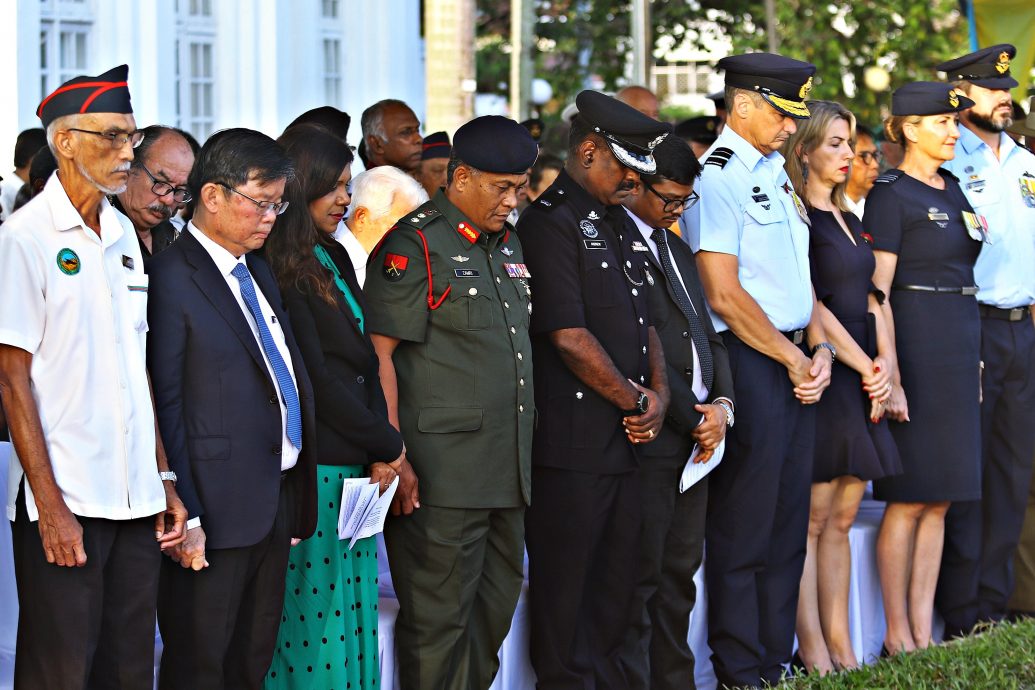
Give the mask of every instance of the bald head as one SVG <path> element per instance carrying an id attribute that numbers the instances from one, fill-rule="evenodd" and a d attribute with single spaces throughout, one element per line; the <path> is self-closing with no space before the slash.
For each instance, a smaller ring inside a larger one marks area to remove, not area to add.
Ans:
<path id="1" fill-rule="evenodd" d="M 616 99 L 632 107 L 651 118 L 655 119 L 659 119 L 659 103 L 655 94 L 644 86 L 625 86 L 614 95 Z"/>

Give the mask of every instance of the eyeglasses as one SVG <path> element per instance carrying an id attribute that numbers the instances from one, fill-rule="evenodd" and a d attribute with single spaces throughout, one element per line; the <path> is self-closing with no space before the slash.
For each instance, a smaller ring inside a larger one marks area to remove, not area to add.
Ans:
<path id="1" fill-rule="evenodd" d="M 883 155 L 878 151 L 863 151 L 856 154 L 864 164 L 869 165 L 873 164 L 875 161 L 878 165 L 883 162 Z"/>
<path id="2" fill-rule="evenodd" d="M 228 190 L 237 194 L 253 203 L 259 209 L 261 216 L 271 211 L 276 215 L 280 215 L 286 211 L 289 205 L 288 201 L 277 202 L 267 201 L 259 201 L 241 192 L 222 182 L 216 183 Z"/>
<path id="3" fill-rule="evenodd" d="M 123 147 L 128 143 L 135 149 L 141 144 L 145 137 L 144 131 L 138 130 L 131 132 L 103 132 L 74 128 L 69 128 L 68 131 L 72 131 L 90 134 L 104 138 L 110 141 L 112 149 L 119 149 Z"/>
<path id="4" fill-rule="evenodd" d="M 699 201 L 700 197 L 696 191 L 692 191 L 691 194 L 685 197 L 673 199 L 665 196 L 656 191 L 649 183 L 644 182 L 644 187 L 649 191 L 662 200 L 664 204 L 663 209 L 665 213 L 671 213 L 681 208 L 685 211 L 693 207 Z"/>
<path id="5" fill-rule="evenodd" d="M 173 200 L 178 203 L 186 203 L 192 200 L 192 193 L 185 187 L 176 187 L 168 182 L 157 179 L 141 162 L 139 167 L 144 171 L 151 180 L 153 184 L 151 190 L 156 196 L 161 197 L 171 194 L 173 195 Z"/>

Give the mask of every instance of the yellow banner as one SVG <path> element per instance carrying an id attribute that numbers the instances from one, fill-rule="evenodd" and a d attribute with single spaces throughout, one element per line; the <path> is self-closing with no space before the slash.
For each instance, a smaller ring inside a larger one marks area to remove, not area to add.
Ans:
<path id="1" fill-rule="evenodd" d="M 1035 60 L 1035 3 L 1031 0 L 972 0 L 979 47 L 985 47 L 1001 43 L 1012 43 L 1017 49 L 1017 55 L 1011 62 L 1011 75 L 1019 82 L 1019 86 L 1013 90 L 1013 98 L 1020 103 L 1027 102 L 1027 90 L 1031 82 L 1031 70 Z"/>

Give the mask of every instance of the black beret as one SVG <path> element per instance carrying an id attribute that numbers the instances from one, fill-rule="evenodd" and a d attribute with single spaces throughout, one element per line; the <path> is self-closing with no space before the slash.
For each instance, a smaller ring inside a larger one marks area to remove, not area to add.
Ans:
<path id="1" fill-rule="evenodd" d="M 940 64 L 935 69 L 946 73 L 948 80 L 955 81 L 965 80 L 982 87 L 992 89 L 1008 89 L 1018 86 L 1018 82 L 1010 75 L 1010 61 L 1016 54 L 1016 48 L 1009 44 L 998 44 Z"/>
<path id="2" fill-rule="evenodd" d="M 448 135 L 445 131 L 441 131 L 430 134 L 423 139 L 421 160 L 444 158 L 448 159 L 450 157 L 451 147 Z"/>
<path id="3" fill-rule="evenodd" d="M 811 117 L 805 102 L 812 87 L 812 78 L 816 70 L 815 65 L 772 53 L 751 53 L 723 58 L 717 64 L 717 68 L 725 70 L 725 85 L 759 93 L 776 110 L 792 118 L 803 119 Z"/>
<path id="4" fill-rule="evenodd" d="M 973 106 L 974 102 L 952 86 L 942 82 L 922 82 L 907 83 L 895 91 L 892 95 L 892 115 L 897 116 L 915 115 L 920 116 L 952 113 L 964 110 Z"/>
<path id="5" fill-rule="evenodd" d="M 523 174 L 534 164 L 539 152 L 539 147 L 526 128 L 513 120 L 502 116 L 489 115 L 475 118 L 462 126 L 455 132 L 453 140 L 453 151 L 459 160 L 481 171 L 502 174 Z"/>
<path id="6" fill-rule="evenodd" d="M 526 128 L 537 143 L 541 141 L 544 129 L 544 124 L 542 120 L 538 118 L 533 118 L 522 121 L 520 124 Z"/>
<path id="7" fill-rule="evenodd" d="M 76 77 L 64 83 L 44 99 L 38 106 L 37 114 L 45 128 L 58 117 L 74 114 L 95 113 L 110 113 L 133 114 L 128 87 L 128 65 L 120 65 L 96 77 L 86 76 Z"/>
<path id="8" fill-rule="evenodd" d="M 313 124 L 321 126 L 329 131 L 344 142 L 346 142 L 351 119 L 348 114 L 331 106 L 322 106 L 305 112 L 299 116 L 288 125 L 287 129 L 301 124 Z"/>
<path id="9" fill-rule="evenodd" d="M 718 117 L 714 116 L 701 116 L 685 120 L 675 125 L 674 134 L 678 137 L 692 141 L 709 144 L 715 141 L 717 137 L 718 126 L 720 121 Z"/>
<path id="10" fill-rule="evenodd" d="M 653 150 L 670 132 L 670 127 L 611 97 L 599 92 L 587 90 L 578 94 L 576 100 L 579 116 L 597 133 L 603 137 L 619 162 L 627 167 L 643 174 L 654 174 L 657 167 L 652 155 Z"/>

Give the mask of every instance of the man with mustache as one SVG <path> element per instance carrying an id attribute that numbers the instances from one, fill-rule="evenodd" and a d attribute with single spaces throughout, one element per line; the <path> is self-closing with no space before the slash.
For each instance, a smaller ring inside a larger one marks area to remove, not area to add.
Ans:
<path id="1" fill-rule="evenodd" d="M 660 279 L 648 257 L 649 249 L 621 205 L 641 175 L 657 171 L 652 151 L 668 135 L 669 127 L 598 91 L 583 91 L 576 100 L 579 111 L 570 128 L 568 160 L 556 180 L 521 216 L 518 227 L 528 266 L 534 303 L 531 324 L 538 420 L 532 448 L 532 501 L 526 520 L 531 598 L 531 657 L 540 689 L 633 687 L 619 660 L 636 582 L 641 508 L 637 445 L 653 441 L 660 432 L 669 397 L 664 360 L 658 336 L 648 319 L 648 294 Z"/>
<path id="2" fill-rule="evenodd" d="M 143 130 L 145 137 L 135 154 L 125 191 L 118 195 L 113 205 L 128 217 L 135 229 L 142 254 L 145 261 L 168 247 L 178 235 L 168 219 L 184 204 L 190 201 L 193 196 L 185 184 L 194 162 L 194 154 L 188 141 L 175 129 L 153 124 Z"/>
<path id="3" fill-rule="evenodd" d="M 787 178 L 779 149 L 809 112 L 805 103 L 815 70 L 814 65 L 774 54 L 756 53 L 723 58 L 717 66 L 726 70 L 726 103 L 729 109 L 726 127 L 706 155 L 698 190 L 702 201 L 683 214 L 685 236 L 693 249 L 714 325 L 726 344 L 733 376 L 738 423 L 728 431 L 725 460 L 710 476 L 706 536 L 706 580 L 709 599 L 709 642 L 718 683 L 733 687 L 778 684 L 792 652 L 799 582 L 803 571 L 809 511 L 815 418 L 813 406 L 829 383 L 834 351 L 817 319 L 811 319 L 815 298 L 810 281 L 808 217 L 805 206 Z"/>
<path id="4" fill-rule="evenodd" d="M 956 175 L 976 213 L 987 221 L 987 236 L 974 268 L 982 331 L 982 435 L 983 457 L 982 500 L 953 503 L 946 517 L 944 550 L 936 601 L 950 635 L 966 634 L 977 622 L 1002 620 L 1013 588 L 1012 564 L 1023 521 L 1035 447 L 1035 388 L 1029 382 L 1035 367 L 1035 333 L 1029 308 L 1035 301 L 1035 170 L 1035 155 L 1017 145 L 1005 131 L 1013 122 L 1010 89 L 1018 85 L 1010 73 L 1010 60 L 1016 52 L 1012 45 L 1002 43 L 944 63 L 936 68 L 975 102 L 973 107 L 960 113 L 960 133 L 955 158 L 944 165 Z"/>
<path id="5" fill-rule="evenodd" d="M 16 688 L 81 689 L 88 687 L 146 688 L 153 685 L 154 624 L 162 549 L 175 550 L 183 539 L 186 513 L 155 429 L 155 417 L 145 364 L 148 281 L 130 224 L 113 211 L 105 196 L 123 192 L 134 152 L 144 135 L 135 126 L 127 83 L 128 69 L 124 64 L 99 76 L 76 76 L 42 101 L 38 111 L 58 167 L 41 192 L 7 220 L 0 231 L 0 287 L 9 298 L 0 301 L 0 388 L 14 446 L 7 498 L 20 609 L 14 684 Z"/>

